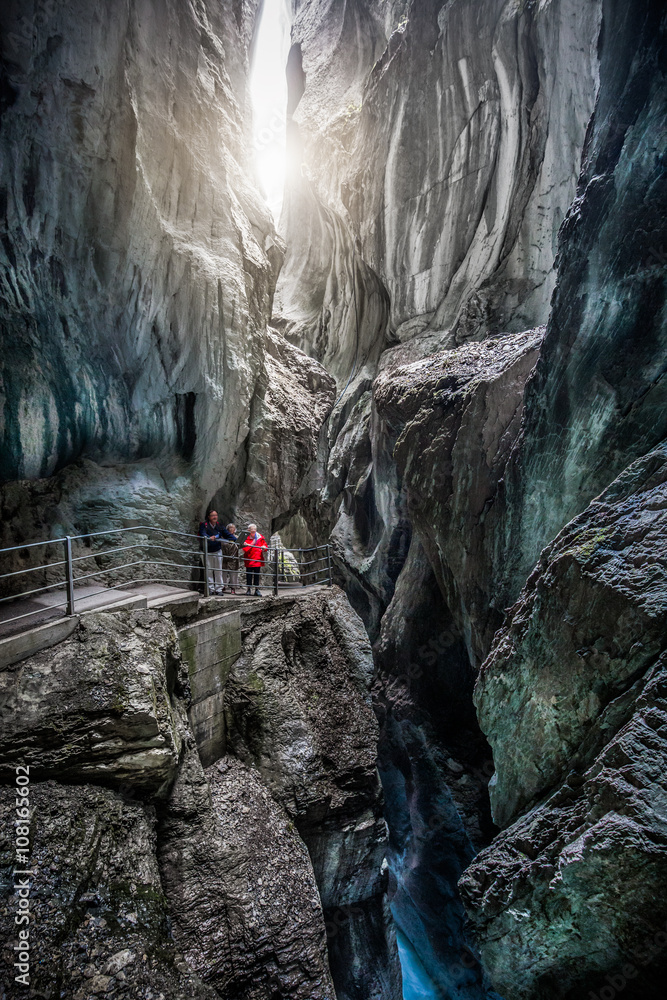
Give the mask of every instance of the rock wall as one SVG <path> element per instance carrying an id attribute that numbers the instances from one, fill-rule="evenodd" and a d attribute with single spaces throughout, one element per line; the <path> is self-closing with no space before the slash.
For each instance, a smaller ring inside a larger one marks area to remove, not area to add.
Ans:
<path id="1" fill-rule="evenodd" d="M 475 692 L 480 722 L 493 747 L 496 772 L 490 787 L 495 819 L 507 830 L 472 865 L 461 884 L 466 905 L 476 924 L 484 960 L 498 989 L 508 997 L 572 998 L 609 991 L 631 997 L 659 996 L 665 971 L 662 895 L 664 842 L 662 673 L 665 643 L 664 407 L 661 398 L 666 343 L 665 221 L 664 144 L 666 19 L 661 5 L 642 3 L 627 7 L 606 3 L 604 12 L 600 99 L 589 129 L 579 192 L 561 232 L 557 288 L 540 360 L 526 392 L 524 422 L 499 499 L 497 518 L 506 526 L 507 572 L 500 593 L 514 597 L 526 567 L 557 527 L 560 533 L 542 552 L 483 665 Z"/>
<path id="2" fill-rule="evenodd" d="M 463 910 L 452 881 L 493 833 L 483 787 L 494 766 L 469 704 L 475 673 L 482 666 L 474 700 L 497 767 L 490 789 L 495 821 L 508 828 L 474 863 L 460 885 L 491 982 L 506 998 L 579 997 L 603 987 L 635 996 L 656 995 L 663 972 L 661 907 L 651 912 L 649 884 L 663 885 L 660 756 L 659 654 L 664 647 L 660 453 L 650 451 L 664 441 L 665 291 L 664 10 L 647 0 L 634 4 L 292 4 L 299 66 L 291 135 L 299 170 L 292 175 L 281 227 L 288 247 L 274 302 L 275 322 L 294 342 L 326 364 L 337 378 L 339 397 L 321 439 L 318 463 L 297 500 L 313 534 L 332 531 L 339 571 L 376 644 L 380 761 L 387 796 L 394 918 L 437 988 L 476 998 L 490 991 L 463 932 Z M 386 322 L 381 331 L 368 307 L 377 280 L 386 289 Z"/>
<path id="3" fill-rule="evenodd" d="M 525 384 L 537 360 L 555 281 L 556 234 L 574 196 L 587 123 L 597 99 L 601 4 L 417 3 L 293 4 L 293 111 L 288 133 L 294 163 L 280 226 L 287 248 L 275 295 L 272 320 L 294 343 L 321 361 L 336 376 L 338 396 L 321 436 L 318 463 L 297 496 L 293 535 L 331 536 L 339 575 L 376 645 L 376 706 L 381 723 L 380 756 L 391 834 L 392 902 L 396 922 L 437 988 L 470 997 L 493 995 L 464 930 L 465 914 L 454 884 L 476 851 L 494 834 L 484 790 L 494 766 L 470 704 L 475 675 L 503 618 L 508 546 L 494 515 L 523 419 Z M 384 314 L 377 315 L 378 283 L 384 291 Z"/>
<path id="4" fill-rule="evenodd" d="M 270 792 L 292 820 L 310 854 L 327 925 L 330 965 L 338 998 L 400 998 L 401 988 L 393 926 L 385 907 L 387 830 L 383 814 L 383 798 L 376 762 L 378 730 L 369 695 L 373 666 L 370 645 L 359 619 L 340 590 L 303 599 L 286 597 L 250 606 L 243 619 L 244 653 L 232 668 L 226 690 L 227 739 L 230 752 L 256 770 Z"/>
<path id="5" fill-rule="evenodd" d="M 142 991 L 150 973 L 166 995 L 397 997 L 400 987 L 385 887 L 403 939 L 437 989 L 465 999 L 578 1000 L 586 992 L 657 998 L 664 976 L 663 768 L 665 331 L 665 13 L 657 0 L 547 0 L 292 2 L 288 121 L 290 167 L 279 237 L 256 193 L 248 145 L 247 62 L 257 4 L 131 0 L 124 8 L 44 1 L 3 7 L 0 103 L 0 328 L 2 332 L 2 530 L 6 543 L 140 522 L 190 528 L 206 502 L 281 530 L 286 542 L 332 539 L 339 575 L 375 646 L 373 722 L 369 644 L 340 596 L 245 610 L 245 646 L 224 690 L 230 757 L 203 770 L 183 713 L 188 696 L 174 644 L 156 624 L 159 656 L 146 638 L 158 619 L 89 619 L 63 651 L 19 664 L 3 677 L 8 718 L 4 768 L 18 744 L 36 770 L 37 855 L 48 862 L 37 905 L 48 927 L 43 955 L 65 988 L 128 991 L 126 966 Z M 97 853 L 86 854 L 86 880 L 50 877 L 53 839 L 74 859 L 97 811 L 103 817 Z M 54 800 L 77 822 L 68 827 L 46 807 Z M 67 904 L 73 915 L 64 928 L 52 923 Z M 386 806 L 374 769 L 377 740 Z M 110 834 L 129 823 L 132 845 Z"/>
<path id="6" fill-rule="evenodd" d="M 475 923 L 485 965 L 500 993 L 509 998 L 577 998 L 611 988 L 629 997 L 658 997 L 664 988 L 665 885 L 665 675 L 667 564 L 665 557 L 667 452 L 664 445 L 635 462 L 548 546 L 497 639 L 479 677 L 475 695 L 482 727 L 492 742 L 496 772 L 490 789 L 495 818 L 506 830 L 473 863 L 461 881 L 464 902 Z"/>
<path id="7" fill-rule="evenodd" d="M 67 501 L 77 507 L 89 492 L 98 493 L 101 516 L 164 520 L 189 529 L 215 494 L 225 502 L 228 512 L 266 521 L 289 506 L 291 495 L 315 455 L 316 435 L 334 395 L 326 373 L 266 330 L 282 246 L 254 182 L 246 76 L 257 3 L 183 4 L 168 0 L 136 0 L 124 6 L 39 1 L 4 4 L 0 24 L 2 30 L 0 326 L 2 333 L 2 483 L 6 545 L 22 540 L 26 515 L 44 531 L 69 522 L 66 510 L 53 511 L 65 476 Z M 127 483 L 148 482 L 141 496 L 129 497 Z M 70 527 L 92 530 L 80 513 Z M 301 405 L 286 413 L 285 394 Z M 258 496 L 256 480 L 267 486 Z"/>
<path id="8" fill-rule="evenodd" d="M 665 333 L 665 147 L 664 20 L 660 5 L 644 3 L 630 5 L 605 4 L 601 44 L 600 93 L 588 132 L 577 193 L 559 236 L 557 285 L 540 360 L 527 390 L 525 427 L 506 476 L 505 530 L 509 531 L 507 572 L 501 597 L 513 601 L 545 544 L 635 459 L 649 451 L 666 437 L 664 385 Z"/>
<path id="9" fill-rule="evenodd" d="M 309 477 L 297 498 L 317 535 L 332 534 L 341 576 L 374 638 L 409 546 L 409 517 L 392 457 L 395 440 L 375 410 L 371 388 L 379 366 L 384 370 L 432 355 L 434 351 L 488 335 L 534 328 L 546 322 L 554 278 L 555 235 L 574 194 L 585 130 L 597 93 L 600 5 L 560 0 L 538 6 L 491 2 L 480 5 L 438 2 L 381 4 L 370 0 L 360 4 L 294 4 L 293 47 L 299 51 L 300 69 L 288 134 L 293 160 L 280 227 L 287 248 L 274 299 L 273 320 L 295 344 L 321 361 L 337 378 L 338 398 L 322 436 L 318 475 Z"/>
<path id="10" fill-rule="evenodd" d="M 32 988 L 44 997 L 71 996 L 81 1000 L 108 991 L 121 998 L 178 997 L 323 1000 L 401 997 L 401 984 L 393 928 L 386 906 L 386 830 L 375 758 L 377 726 L 370 704 L 371 656 L 363 626 L 340 591 L 241 603 L 242 654 L 223 678 L 228 750 L 204 770 L 188 720 L 189 681 L 170 614 L 153 611 L 95 613 L 83 618 L 68 640 L 0 671 L 2 839 L 2 984 L 8 999 L 24 995 L 12 972 L 16 912 L 13 789 L 17 761 L 30 768 L 30 879 Z M 204 616 L 217 613 L 224 602 L 212 600 L 199 612 Z"/>

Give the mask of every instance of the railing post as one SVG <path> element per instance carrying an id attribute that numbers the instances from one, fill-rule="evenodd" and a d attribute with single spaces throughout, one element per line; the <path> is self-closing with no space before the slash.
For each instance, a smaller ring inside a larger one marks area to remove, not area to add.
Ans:
<path id="1" fill-rule="evenodd" d="M 209 581 L 208 546 L 208 539 L 204 536 L 204 595 L 207 599 L 210 595 L 209 590 Z"/>
<path id="2" fill-rule="evenodd" d="M 67 603 L 67 615 L 72 617 L 75 613 L 74 581 L 73 572 L 72 549 L 72 543 L 71 536 L 66 536 L 65 543 L 66 579 Z"/>
<path id="3" fill-rule="evenodd" d="M 303 571 L 303 567 L 306 561 L 304 557 L 306 553 L 304 549 L 300 549 L 300 574 L 302 582 L 302 586 L 305 587 L 306 585 L 305 575 Z"/>
<path id="4" fill-rule="evenodd" d="M 278 596 L 279 572 L 279 551 L 276 546 L 274 553 L 274 579 L 273 588 L 274 596 Z"/>
<path id="5" fill-rule="evenodd" d="M 327 554 L 328 574 L 328 586 L 332 586 L 333 581 L 332 578 L 332 572 L 331 549 L 330 544 L 327 544 L 326 547 Z"/>

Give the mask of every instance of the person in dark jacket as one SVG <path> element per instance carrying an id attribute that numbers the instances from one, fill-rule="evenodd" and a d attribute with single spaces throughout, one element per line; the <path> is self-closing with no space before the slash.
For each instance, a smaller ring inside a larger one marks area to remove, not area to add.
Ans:
<path id="1" fill-rule="evenodd" d="M 222 550 L 221 539 L 223 535 L 223 530 L 218 521 L 218 514 L 214 510 L 209 512 L 206 519 L 199 525 L 199 536 L 207 539 L 208 565 L 208 578 L 209 594 L 224 594 L 224 588 L 222 570 Z"/>
<path id="2" fill-rule="evenodd" d="M 255 588 L 254 595 L 259 597 L 263 596 L 259 589 L 261 567 L 265 558 L 264 554 L 268 547 L 265 539 L 257 530 L 256 524 L 250 524 L 248 528 L 248 534 L 243 544 L 244 559 L 246 568 L 246 578 L 247 588 L 246 595 L 251 595 L 253 585 Z"/>
<path id="3" fill-rule="evenodd" d="M 208 549 L 208 576 L 209 594 L 223 595 L 225 591 L 223 576 L 223 556 L 226 543 L 238 543 L 237 536 L 229 531 L 229 525 L 226 529 L 220 525 L 217 512 L 213 510 L 207 516 L 206 520 L 200 523 L 199 530 L 199 535 L 207 540 L 206 544 Z M 234 577 L 233 589 L 237 586 L 237 581 Z M 237 554 L 237 547 L 233 551 Z"/>
<path id="4" fill-rule="evenodd" d="M 235 595 L 238 584 L 238 573 L 239 555 L 238 538 L 235 525 L 231 523 L 223 529 L 222 554 L 223 575 L 225 582 L 225 587 L 229 588 L 231 594 Z"/>

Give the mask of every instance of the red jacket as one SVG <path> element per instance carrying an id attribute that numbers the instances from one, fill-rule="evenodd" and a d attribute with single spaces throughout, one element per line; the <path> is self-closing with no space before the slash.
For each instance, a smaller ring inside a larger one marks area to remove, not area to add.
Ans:
<path id="1" fill-rule="evenodd" d="M 268 550 L 268 546 L 263 536 L 259 533 L 259 537 L 255 540 L 251 539 L 250 536 L 246 539 L 243 545 L 245 566 L 252 568 L 260 568 L 264 561 L 264 550 Z"/>

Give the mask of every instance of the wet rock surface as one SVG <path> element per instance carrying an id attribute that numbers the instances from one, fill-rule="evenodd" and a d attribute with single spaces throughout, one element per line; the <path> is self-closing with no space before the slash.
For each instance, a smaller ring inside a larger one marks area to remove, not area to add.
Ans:
<path id="1" fill-rule="evenodd" d="M 376 766 L 377 723 L 371 706 L 369 692 L 373 669 L 370 645 L 361 621 L 338 588 L 304 599 L 283 599 L 250 605 L 241 617 L 245 651 L 232 668 L 225 693 L 229 751 L 254 768 L 290 817 L 309 851 L 326 920 L 332 974 L 338 997 L 400 997 L 400 982 L 393 929 L 385 908 L 387 835 L 380 782 Z"/>
<path id="2" fill-rule="evenodd" d="M 664 830 L 662 669 L 665 644 L 664 442 L 663 409 L 659 402 L 665 353 L 665 272 L 654 240 L 664 241 L 662 139 L 649 123 L 665 116 L 664 73 L 655 70 L 664 57 L 665 18 L 661 6 L 646 2 L 629 9 L 606 4 L 599 103 L 590 125 L 578 194 L 560 234 L 558 280 L 541 356 L 526 393 L 523 425 L 505 474 L 505 491 L 495 511 L 508 556 L 505 580 L 497 583 L 501 600 L 518 598 L 482 669 L 476 695 L 481 725 L 493 744 L 497 773 L 490 786 L 494 813 L 506 831 L 475 862 L 460 884 L 493 982 L 507 998 L 578 997 L 588 995 L 658 996 L 664 985 Z M 541 547 L 558 531 L 533 568 L 521 596 L 517 589 Z"/>
<path id="3" fill-rule="evenodd" d="M 173 915 L 173 939 L 188 965 L 214 987 L 220 997 L 262 998 L 268 996 L 294 997 L 298 1000 L 336 1000 L 327 961 L 325 930 L 317 888 L 307 851 L 285 811 L 274 800 L 256 771 L 227 756 L 204 772 L 194 749 L 185 758 L 160 827 L 159 857 L 164 889 Z"/>
<path id="4" fill-rule="evenodd" d="M 492 742 L 496 773 L 490 793 L 496 821 L 505 826 L 565 773 L 572 758 L 586 765 L 634 698 L 633 686 L 662 651 L 667 637 L 665 618 L 667 611 L 667 454 L 664 447 L 633 464 L 543 551 L 540 561 L 498 635 L 478 679 L 475 694 L 480 723 Z"/>
<path id="5" fill-rule="evenodd" d="M 370 704 L 371 654 L 364 628 L 341 591 L 241 603 L 244 651 L 228 680 L 229 752 L 204 771 L 187 718 L 190 690 L 171 616 L 160 611 L 110 612 L 85 616 L 70 639 L 0 672 L 6 717 L 0 846 L 2 862 L 2 921 L 7 1000 L 25 995 L 11 974 L 18 897 L 15 892 L 14 769 L 19 760 L 30 768 L 29 836 L 31 935 L 39 937 L 30 959 L 31 987 L 44 997 L 70 996 L 85 1000 L 104 995 L 141 1000 L 177 1000 L 182 997 L 335 999 L 339 997 L 400 997 L 395 938 L 386 902 L 386 829 L 375 759 L 377 724 Z M 204 619 L 221 609 L 210 600 L 202 612 Z"/>
<path id="6" fill-rule="evenodd" d="M 18 970 L 13 969 L 18 896 L 14 890 L 15 847 L 12 822 L 15 788 L 0 788 L 3 820 L 1 846 L 3 899 L 0 914 L 3 938 L 2 960 L 3 994 L 12 999 L 31 995 L 52 998 L 64 996 L 84 1000 L 99 996 L 148 1000 L 154 998 L 214 1000 L 216 993 L 200 981 L 182 961 L 171 938 L 169 913 L 156 858 L 156 817 L 154 807 L 108 789 L 85 784 L 67 787 L 54 781 L 30 784 L 31 865 L 35 875 L 30 880 L 30 988 L 13 982 Z"/>
<path id="7" fill-rule="evenodd" d="M 168 619 L 157 611 L 92 614 L 81 618 L 78 627 L 68 640 L 0 671 L 0 764 L 3 781 L 11 781 L 17 760 L 31 768 L 34 777 L 122 786 L 128 784 L 139 794 L 152 795 L 164 790 L 175 776 L 181 749 L 183 722 L 172 700 L 177 687 L 182 695 L 188 678 L 181 672 L 176 633 Z"/>
<path id="8" fill-rule="evenodd" d="M 496 769 L 491 796 L 496 819 L 508 829 L 470 866 L 461 883 L 465 903 L 475 922 L 485 963 L 501 993 L 518 997 L 575 997 L 623 978 L 629 996 L 659 996 L 664 984 L 664 934 L 667 915 L 662 890 L 667 874 L 667 842 L 665 838 L 665 680 L 667 552 L 667 452 L 664 447 L 633 464 L 548 546 L 483 667 L 475 690 L 482 726 L 491 739 Z"/>
<path id="9" fill-rule="evenodd" d="M 665 975 L 664 613 L 665 263 L 665 12 L 658 0 L 526 3 L 448 0 L 292 4 L 288 145 L 298 171 L 289 178 L 279 237 L 256 190 L 250 158 L 246 75 L 258 4 L 133 0 L 120 11 L 74 2 L 4 5 L 0 77 L 0 313 L 3 406 L 0 511 L 5 544 L 141 523 L 191 530 L 210 498 L 228 516 L 263 521 L 291 544 L 332 540 L 337 572 L 374 643 L 373 720 L 369 646 L 358 620 L 336 592 L 293 607 L 270 601 L 242 607 L 245 649 L 225 692 L 230 755 L 203 772 L 184 717 L 189 697 L 163 617 L 88 619 L 62 653 L 41 654 L 1 675 L 7 768 L 17 746 L 35 770 L 34 849 L 45 864 L 37 906 L 47 929 L 42 959 L 60 978 L 36 982 L 43 995 L 196 996 L 394 998 L 400 990 L 384 887 L 405 940 L 439 992 L 465 999 L 563 1000 L 658 997 Z M 112 922 L 109 890 L 133 868 L 142 912 L 118 889 L 120 921 Z M 66 925 L 53 914 L 61 870 L 72 907 Z M 492 769 L 485 734 L 495 753 L 494 834 L 485 785 Z M 465 902 L 480 950 L 465 927 Z M 78 850 L 87 875 L 73 874 Z"/>
<path id="10" fill-rule="evenodd" d="M 444 603 L 418 539 L 414 535 L 407 561 L 399 578 L 391 604 L 385 614 L 375 652 L 378 669 L 374 684 L 375 707 L 380 724 L 379 761 L 389 833 L 390 898 L 396 926 L 417 954 L 422 966 L 439 991 L 479 998 L 496 997 L 482 970 L 472 937 L 467 933 L 465 912 L 455 885 L 478 850 L 489 842 L 494 832 L 488 806 L 487 782 L 493 770 L 490 751 L 476 721 L 471 699 L 475 676 L 462 641 Z"/>
<path id="11" fill-rule="evenodd" d="M 306 352 L 320 359 L 337 378 L 339 397 L 322 437 L 318 474 L 298 499 L 316 537 L 333 536 L 341 579 L 374 640 L 410 543 L 410 520 L 392 454 L 396 439 L 376 411 L 370 390 L 379 367 L 415 361 L 467 340 L 536 327 L 547 321 L 556 233 L 574 193 L 586 125 L 594 104 L 597 82 L 600 3 L 553 2 L 539 7 L 502 3 L 379 3 L 369 1 L 352 5 L 296 4 L 292 35 L 305 75 L 287 134 L 301 173 L 289 175 L 281 226 L 287 246 L 273 308 L 273 321 Z M 385 291 L 384 316 L 379 310 L 378 281 Z"/>
<path id="12" fill-rule="evenodd" d="M 498 595 L 507 605 L 512 604 L 545 545 L 632 462 L 666 439 L 665 403 L 667 192 L 665 181 L 665 22 L 662 4 L 645 1 L 629 6 L 605 4 L 601 51 L 599 100 L 588 130 L 577 192 L 559 235 L 557 282 L 547 329 L 535 375 L 526 392 L 525 427 L 506 474 L 506 501 L 498 506 L 499 531 L 507 537 L 507 569 Z"/>
<path id="13" fill-rule="evenodd" d="M 655 946 L 662 910 L 651 913 L 650 881 L 662 886 L 660 779 L 652 789 L 648 770 L 636 780 L 651 802 L 637 835 L 617 832 L 612 814 L 598 824 L 604 793 L 593 783 L 577 807 L 551 806 L 572 769 L 571 797 L 620 729 L 654 712 L 636 698 L 665 641 L 660 484 L 631 463 L 664 440 L 664 22 L 661 4 L 645 2 L 627 7 L 614 4 L 473 7 L 458 3 L 298 9 L 294 36 L 300 43 L 306 85 L 293 117 L 309 175 L 291 188 L 284 223 L 288 251 L 275 305 L 287 315 L 292 279 L 308 251 L 289 219 L 315 218 L 317 201 L 349 228 L 346 270 L 351 277 L 363 257 L 388 292 L 387 344 L 373 371 L 371 351 L 349 365 L 349 343 L 366 343 L 367 328 L 352 326 L 339 355 L 341 394 L 320 453 L 320 476 L 301 511 L 315 530 L 331 523 L 340 573 L 376 644 L 380 761 L 387 799 L 395 917 L 436 983 L 476 996 L 486 986 L 448 947 L 464 940 L 462 907 L 450 880 L 493 832 L 481 806 L 490 758 L 464 706 L 476 671 L 529 577 L 528 589 L 507 619 L 483 671 L 476 697 L 482 727 L 492 744 L 498 772 L 490 788 L 496 819 L 509 828 L 460 883 L 493 983 L 505 997 L 582 996 L 605 988 L 643 997 L 657 988 L 665 958 L 659 953 L 636 975 L 619 971 L 642 933 Z M 327 326 L 330 299 L 321 284 L 310 293 L 320 317 L 298 331 L 300 345 L 314 353 Z M 577 829 L 585 839 L 580 884 L 569 861 Z M 364 39 L 352 61 L 345 43 L 355 32 Z M 621 766 L 608 776 L 617 797 L 625 779 Z M 622 816 L 641 808 L 628 790 Z M 460 774 L 471 782 L 467 796 L 458 791 Z M 451 979 L 452 966 L 464 967 L 464 980 Z M 637 762 L 653 755 L 636 744 Z M 335 166 L 318 172 L 317 159 Z"/>

